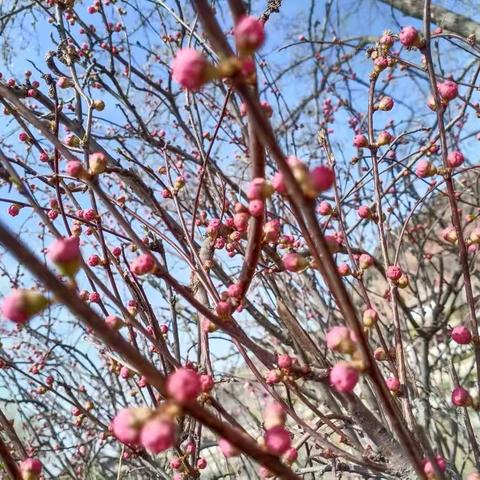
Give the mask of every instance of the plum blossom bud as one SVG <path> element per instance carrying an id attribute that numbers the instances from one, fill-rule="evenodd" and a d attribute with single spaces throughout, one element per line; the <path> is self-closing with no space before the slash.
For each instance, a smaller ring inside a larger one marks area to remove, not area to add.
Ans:
<path id="1" fill-rule="evenodd" d="M 219 317 L 223 319 L 228 319 L 230 316 L 232 312 L 232 306 L 229 302 L 225 301 L 219 301 L 216 306 L 216 312 Z"/>
<path id="2" fill-rule="evenodd" d="M 147 451 L 151 453 L 157 454 L 162 452 L 173 446 L 175 442 L 175 435 L 176 431 L 174 423 L 171 419 L 157 417 L 148 421 L 142 428 L 140 436 L 140 442 Z"/>
<path id="3" fill-rule="evenodd" d="M 203 393 L 207 393 L 211 391 L 214 387 L 214 381 L 211 375 L 207 374 L 201 374 L 200 377 L 201 389 Z"/>
<path id="4" fill-rule="evenodd" d="M 363 325 L 368 328 L 373 326 L 378 320 L 378 314 L 374 309 L 370 308 L 363 312 Z"/>
<path id="5" fill-rule="evenodd" d="M 362 135 L 358 134 L 360 135 L 356 135 L 353 140 L 353 146 L 355 146 L 357 148 L 363 148 L 368 146 L 368 139 L 364 136 L 366 135 Z"/>
<path id="6" fill-rule="evenodd" d="M 136 275 L 143 275 L 151 273 L 155 270 L 155 264 L 153 256 L 149 254 L 143 254 L 136 258 L 130 265 L 132 272 Z"/>
<path id="7" fill-rule="evenodd" d="M 451 226 L 442 230 L 441 235 L 442 239 L 447 242 L 451 244 L 456 244 L 456 243 L 458 239 L 456 228 L 452 226 Z"/>
<path id="8" fill-rule="evenodd" d="M 344 277 L 352 274 L 350 267 L 347 263 L 342 263 L 340 264 L 339 264 L 337 269 L 339 274 L 343 277 Z"/>
<path id="9" fill-rule="evenodd" d="M 475 472 L 470 473 L 467 477 L 466 480 L 480 480 L 480 472 L 475 471 Z"/>
<path id="10" fill-rule="evenodd" d="M 397 392 L 400 390 L 401 386 L 399 379 L 395 377 L 391 376 L 386 380 L 386 384 L 388 389 L 393 392 Z"/>
<path id="11" fill-rule="evenodd" d="M 24 324 L 28 321 L 35 315 L 41 312 L 49 303 L 47 299 L 38 291 L 26 289 L 13 289 L 8 295 L 3 298 L 2 305 L 2 313 L 5 318 L 19 324 Z"/>
<path id="12" fill-rule="evenodd" d="M 86 172 L 81 162 L 77 160 L 72 160 L 67 163 L 66 168 L 67 175 L 68 175 L 75 178 L 82 178 L 85 176 Z"/>
<path id="13" fill-rule="evenodd" d="M 233 220 L 234 225 L 236 229 L 240 232 L 245 232 L 248 228 L 248 223 L 250 216 L 251 215 L 247 212 L 239 212 L 234 215 Z"/>
<path id="14" fill-rule="evenodd" d="M 436 475 L 434 466 L 430 460 L 426 460 L 424 464 L 424 472 L 426 475 L 428 479 L 434 479 Z M 446 468 L 447 464 L 444 458 L 439 455 L 437 455 L 434 460 L 438 468 L 441 472 L 444 472 Z"/>
<path id="15" fill-rule="evenodd" d="M 207 462 L 203 457 L 199 457 L 196 463 L 196 467 L 201 470 L 201 469 L 205 469 L 207 466 Z"/>
<path id="16" fill-rule="evenodd" d="M 377 106 L 378 110 L 385 111 L 391 111 L 394 106 L 394 102 L 392 98 L 388 96 L 384 96 L 379 102 Z"/>
<path id="17" fill-rule="evenodd" d="M 333 213 L 333 209 L 330 203 L 326 201 L 322 201 L 318 206 L 317 208 L 317 212 L 321 215 L 327 216 L 325 215 L 330 215 Z"/>
<path id="18" fill-rule="evenodd" d="M 366 205 L 362 205 L 357 209 L 357 213 L 360 218 L 363 219 L 371 219 L 372 217 L 372 213 L 370 209 L 371 208 Z"/>
<path id="19" fill-rule="evenodd" d="M 256 178 L 251 181 L 247 189 L 247 198 L 250 200 L 263 200 L 269 198 L 273 194 L 274 190 L 273 186 L 267 181 L 263 178 L 259 177 L 261 178 Z"/>
<path id="20" fill-rule="evenodd" d="M 277 242 L 280 236 L 281 231 L 280 230 L 280 222 L 278 219 L 274 219 L 265 223 L 263 228 L 264 236 L 265 241 L 269 243 L 273 243 Z"/>
<path id="21" fill-rule="evenodd" d="M 297 253 L 288 253 L 282 258 L 282 262 L 285 270 L 292 272 L 300 272 L 307 268 L 309 264 L 306 258 L 301 255 Z"/>
<path id="22" fill-rule="evenodd" d="M 438 93 L 442 99 L 447 102 L 452 100 L 458 96 L 458 86 L 454 81 L 450 80 L 444 80 L 446 81 L 437 84 Z"/>
<path id="23" fill-rule="evenodd" d="M 279 383 L 282 379 L 282 375 L 280 370 L 274 369 L 276 370 L 271 370 L 267 372 L 266 379 L 265 379 L 267 384 L 272 385 Z"/>
<path id="24" fill-rule="evenodd" d="M 393 281 L 398 281 L 401 277 L 403 273 L 400 267 L 395 265 L 390 265 L 387 269 L 386 274 L 387 278 Z"/>
<path id="25" fill-rule="evenodd" d="M 277 192 L 281 194 L 286 194 L 287 192 L 287 188 L 285 183 L 283 174 L 280 172 L 276 172 L 273 177 L 272 180 L 272 185 Z"/>
<path id="26" fill-rule="evenodd" d="M 358 261 L 359 263 L 360 268 L 363 270 L 365 270 L 371 267 L 372 266 L 374 262 L 372 257 L 370 255 L 366 254 L 361 254 Z"/>
<path id="27" fill-rule="evenodd" d="M 141 407 L 137 408 L 125 408 L 119 411 L 117 415 L 114 418 L 111 425 L 113 433 L 118 440 L 122 443 L 133 446 L 138 445 L 141 429 L 145 422 L 151 417 L 152 411 L 145 407 Z"/>
<path id="28" fill-rule="evenodd" d="M 437 169 L 427 160 L 422 160 L 420 161 L 419 161 L 416 167 L 416 172 L 415 170 L 416 175 L 422 178 L 425 178 L 430 177 L 436 174 L 437 173 Z"/>
<path id="29" fill-rule="evenodd" d="M 393 140 L 393 136 L 387 131 L 383 131 L 381 132 L 380 132 L 377 138 L 377 143 L 376 141 L 377 146 L 382 146 L 390 144 Z"/>
<path id="30" fill-rule="evenodd" d="M 105 155 L 100 152 L 90 154 L 89 159 L 89 164 L 90 166 L 89 173 L 93 175 L 101 174 L 105 171 L 107 164 L 107 159 Z"/>
<path id="31" fill-rule="evenodd" d="M 13 204 L 9 206 L 8 210 L 8 214 L 13 217 L 16 217 L 19 213 L 21 208 L 20 206 L 16 204 Z"/>
<path id="32" fill-rule="evenodd" d="M 316 194 L 315 196 L 330 189 L 334 182 L 335 176 L 334 172 L 329 166 L 322 165 L 313 169 L 310 173 L 310 179 Z"/>
<path id="33" fill-rule="evenodd" d="M 285 452 L 284 457 L 286 463 L 290 464 L 297 460 L 298 456 L 298 452 L 296 448 L 292 447 Z"/>
<path id="34" fill-rule="evenodd" d="M 467 327 L 461 325 L 453 328 L 450 335 L 453 341 L 457 343 L 462 345 L 469 344 L 472 340 L 472 335 L 470 331 Z"/>
<path id="35" fill-rule="evenodd" d="M 41 461 L 37 458 L 27 458 L 20 463 L 19 468 L 21 475 L 22 480 L 35 480 L 39 479 L 42 471 L 42 465 Z"/>
<path id="36" fill-rule="evenodd" d="M 239 49 L 247 53 L 252 53 L 258 49 L 263 44 L 265 37 L 264 25 L 262 21 L 252 16 L 243 16 L 234 28 L 234 34 Z"/>
<path id="37" fill-rule="evenodd" d="M 64 89 L 69 88 L 74 86 L 73 82 L 66 77 L 62 76 L 64 77 L 59 77 L 57 81 L 57 86 L 62 89 Z"/>
<path id="38" fill-rule="evenodd" d="M 240 451 L 233 445 L 227 440 L 222 438 L 223 439 L 219 439 L 218 444 L 219 447 L 225 457 L 229 458 L 240 455 Z"/>
<path id="39" fill-rule="evenodd" d="M 273 401 L 268 403 L 264 411 L 263 417 L 264 421 L 264 426 L 266 430 L 267 430 L 276 426 L 284 426 L 286 419 L 286 413 L 282 405 L 279 402 Z"/>
<path id="40" fill-rule="evenodd" d="M 359 379 L 359 375 L 357 370 L 353 366 L 346 362 L 339 362 L 331 369 L 330 374 L 330 382 L 334 389 L 340 392 L 344 393 L 348 393 L 352 392 L 356 385 Z"/>
<path id="41" fill-rule="evenodd" d="M 263 200 L 251 200 L 248 206 L 248 210 L 252 217 L 257 218 L 262 216 L 264 212 L 265 206 L 265 205 Z"/>
<path id="42" fill-rule="evenodd" d="M 62 274 L 67 276 L 72 277 L 77 273 L 80 267 L 81 254 L 80 253 L 80 237 L 73 236 L 66 238 L 58 239 L 53 242 L 48 249 L 48 258 L 55 264 Z"/>
<path id="43" fill-rule="evenodd" d="M 348 328 L 344 326 L 333 326 L 328 332 L 326 336 L 327 347 L 331 350 L 341 353 L 346 354 L 350 354 L 354 352 L 356 348 L 356 343 L 354 335 L 352 331 Z"/>
<path id="44" fill-rule="evenodd" d="M 269 452 L 275 455 L 281 455 L 285 453 L 291 446 L 291 438 L 290 434 L 283 426 L 279 425 L 271 428 L 266 431 L 264 436 L 265 442 L 266 447 Z"/>
<path id="45" fill-rule="evenodd" d="M 412 26 L 408 26 L 402 28 L 399 34 L 399 39 L 402 45 L 408 48 L 418 47 L 420 44 L 420 37 L 418 31 Z"/>
<path id="46" fill-rule="evenodd" d="M 464 158 L 463 154 L 459 151 L 453 151 L 448 154 L 447 159 L 448 166 L 451 168 L 455 168 L 461 166 L 464 162 Z"/>
<path id="47" fill-rule="evenodd" d="M 277 360 L 277 364 L 280 368 L 288 370 L 291 369 L 292 365 L 293 365 L 293 361 L 292 357 L 287 354 L 281 354 L 283 355 L 278 355 Z"/>
<path id="48" fill-rule="evenodd" d="M 190 368 L 180 368 L 168 376 L 166 385 L 167 393 L 175 400 L 180 403 L 190 403 L 194 402 L 202 390 L 202 386 L 199 374 Z"/>
<path id="49" fill-rule="evenodd" d="M 189 90 L 199 90 L 209 79 L 209 70 L 210 70 L 208 62 L 204 55 L 192 48 L 186 48 L 177 52 L 177 53 L 172 63 L 173 79 L 183 87 Z"/>
<path id="50" fill-rule="evenodd" d="M 451 398 L 452 404 L 456 406 L 463 407 L 470 406 L 472 403 L 472 399 L 468 391 L 462 387 L 458 386 L 453 389 L 453 390 L 451 394 Z"/>

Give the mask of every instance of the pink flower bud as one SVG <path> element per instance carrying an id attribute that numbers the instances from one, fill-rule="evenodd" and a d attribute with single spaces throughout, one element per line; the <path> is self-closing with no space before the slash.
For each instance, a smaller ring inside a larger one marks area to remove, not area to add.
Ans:
<path id="1" fill-rule="evenodd" d="M 91 255 L 88 259 L 88 265 L 94 267 L 99 265 L 100 263 L 100 258 L 98 255 L 94 254 L 95 255 Z"/>
<path id="2" fill-rule="evenodd" d="M 280 236 L 281 231 L 280 230 L 280 221 L 276 219 L 275 219 L 265 223 L 263 230 L 266 242 L 273 243 L 277 242 Z"/>
<path id="3" fill-rule="evenodd" d="M 170 467 L 174 470 L 176 470 L 180 468 L 182 463 L 181 459 L 177 457 L 173 457 L 170 461 Z"/>
<path id="4" fill-rule="evenodd" d="M 214 387 L 214 381 L 211 375 L 205 374 L 201 374 L 200 377 L 201 388 L 202 392 L 207 393 L 211 391 Z"/>
<path id="5" fill-rule="evenodd" d="M 80 254 L 80 238 L 72 235 L 71 237 L 55 240 L 48 249 L 48 254 L 49 258 L 58 268 L 62 274 L 72 277 L 76 274 L 80 266 L 81 255 Z"/>
<path id="6" fill-rule="evenodd" d="M 140 442 L 147 451 L 151 453 L 157 454 L 162 452 L 173 446 L 175 442 L 175 436 L 176 430 L 173 421 L 162 418 L 153 418 L 144 425 L 141 431 L 140 438 Z"/>
<path id="7" fill-rule="evenodd" d="M 275 455 L 281 455 L 285 453 L 291 446 L 291 438 L 290 434 L 284 427 L 279 425 L 271 428 L 266 431 L 264 436 L 265 442 L 266 447 L 269 452 Z"/>
<path id="8" fill-rule="evenodd" d="M 323 201 L 318 205 L 317 210 L 317 211 L 320 215 L 327 216 L 325 215 L 330 215 L 333 213 L 333 209 L 329 202 L 325 201 Z"/>
<path id="9" fill-rule="evenodd" d="M 94 175 L 103 173 L 105 171 L 107 164 L 107 160 L 106 156 L 102 153 L 100 152 L 96 152 L 98 153 L 94 153 L 89 156 L 90 173 Z"/>
<path id="10" fill-rule="evenodd" d="M 418 177 L 425 178 L 430 177 L 436 174 L 437 173 L 437 169 L 427 160 L 422 160 L 418 162 L 415 173 Z"/>
<path id="11" fill-rule="evenodd" d="M 363 135 L 356 135 L 353 140 L 353 145 L 357 148 L 364 148 L 368 146 L 368 139 Z"/>
<path id="12" fill-rule="evenodd" d="M 370 308 L 363 312 L 363 325 L 368 328 L 373 326 L 378 320 L 378 314 L 374 309 Z"/>
<path id="13" fill-rule="evenodd" d="M 357 213 L 360 218 L 363 219 L 371 219 L 372 217 L 372 213 L 370 209 L 367 205 L 362 205 L 357 209 Z"/>
<path id="14" fill-rule="evenodd" d="M 401 268 L 395 265 L 392 265 L 387 268 L 386 274 L 387 278 L 393 281 L 396 281 L 400 279 L 403 274 Z"/>
<path id="15" fill-rule="evenodd" d="M 450 336 L 451 335 L 452 340 L 458 344 L 465 345 L 465 344 L 469 344 L 472 340 L 472 335 L 468 328 L 464 326 L 457 326 L 452 329 Z"/>
<path id="16" fill-rule="evenodd" d="M 267 430 L 276 426 L 284 426 L 286 419 L 286 413 L 282 405 L 279 402 L 273 401 L 268 403 L 264 411 L 263 417 L 264 419 L 264 426 Z"/>
<path id="17" fill-rule="evenodd" d="M 283 355 L 278 355 L 277 360 L 277 364 L 280 368 L 288 370 L 292 367 L 293 363 L 293 359 L 287 354 L 281 354 Z"/>
<path id="18" fill-rule="evenodd" d="M 132 272 L 136 275 L 143 275 L 151 273 L 155 270 L 155 264 L 153 256 L 149 254 L 142 254 L 133 261 L 130 265 Z"/>
<path id="19" fill-rule="evenodd" d="M 458 386 L 453 389 L 453 390 L 451 394 L 451 400 L 453 405 L 461 407 L 470 406 L 472 403 L 472 399 L 468 391 L 462 387 Z"/>
<path id="20" fill-rule="evenodd" d="M 248 222 L 250 217 L 249 213 L 242 212 L 240 213 L 236 213 L 233 218 L 234 225 L 236 229 L 240 232 L 244 232 L 247 231 L 248 227 Z"/>
<path id="21" fill-rule="evenodd" d="M 47 306 L 49 302 L 41 293 L 34 290 L 24 289 L 16 289 L 11 291 L 8 295 L 3 298 L 2 307 L 2 313 L 5 318 L 16 323 L 24 324 L 34 316 L 42 311 Z"/>
<path id="22" fill-rule="evenodd" d="M 19 205 L 13 204 L 9 206 L 8 210 L 8 214 L 13 217 L 16 217 L 19 213 L 21 208 Z"/>
<path id="23" fill-rule="evenodd" d="M 383 131 L 381 132 L 380 132 L 377 138 L 377 142 L 376 142 L 378 146 L 382 146 L 390 144 L 393 140 L 393 136 L 387 131 Z"/>
<path id="24" fill-rule="evenodd" d="M 287 271 L 294 272 L 299 272 L 304 270 L 309 264 L 306 258 L 301 255 L 297 253 L 288 253 L 282 258 L 282 262 L 284 267 Z"/>
<path id="25" fill-rule="evenodd" d="M 237 44 L 240 50 L 242 50 L 251 53 L 258 49 L 263 44 L 265 37 L 264 25 L 262 21 L 252 16 L 243 16 L 234 28 L 234 33 Z"/>
<path id="26" fill-rule="evenodd" d="M 172 75 L 174 80 L 188 90 L 199 90 L 208 80 L 208 72 L 209 66 L 206 58 L 199 52 L 191 48 L 188 48 L 178 51 L 172 63 Z"/>
<path id="27" fill-rule="evenodd" d="M 337 269 L 339 274 L 343 277 L 350 275 L 352 273 L 350 267 L 347 263 L 342 263 L 340 264 L 339 264 Z"/>
<path id="28" fill-rule="evenodd" d="M 140 432 L 141 428 L 150 415 L 149 409 L 141 408 L 125 408 L 120 410 L 113 420 L 111 425 L 113 433 L 119 441 L 125 444 L 134 446 L 139 443 Z"/>
<path id="29" fill-rule="evenodd" d="M 263 215 L 265 207 L 263 200 L 252 200 L 249 202 L 248 209 L 250 214 L 255 218 L 260 217 Z"/>
<path id="30" fill-rule="evenodd" d="M 420 39 L 418 31 L 412 26 L 408 26 L 403 28 L 402 28 L 399 34 L 399 39 L 402 45 L 409 48 L 415 47 L 419 45 Z"/>
<path id="31" fill-rule="evenodd" d="M 458 96 L 458 86 L 454 81 L 450 80 L 446 80 L 441 83 L 437 83 L 438 92 L 442 99 L 447 102 L 452 100 Z"/>
<path id="32" fill-rule="evenodd" d="M 391 376 L 386 380 L 386 384 L 388 389 L 393 392 L 397 392 L 400 390 L 401 386 L 400 382 L 398 379 L 398 378 Z"/>
<path id="33" fill-rule="evenodd" d="M 357 370 L 353 366 L 346 362 L 339 362 L 331 369 L 330 374 L 330 382 L 333 387 L 339 392 L 348 393 L 352 392 L 356 385 L 359 379 L 359 375 Z"/>
<path id="34" fill-rule="evenodd" d="M 169 375 L 166 384 L 167 393 L 175 400 L 180 403 L 190 403 L 194 402 L 202 390 L 202 386 L 199 374 L 193 370 L 188 368 L 180 368 Z"/>
<path id="35" fill-rule="evenodd" d="M 356 348 L 356 343 L 353 332 L 348 328 L 344 326 L 334 326 L 327 332 L 326 338 L 327 346 L 330 350 L 345 354 L 350 354 L 354 352 Z"/>
<path id="36" fill-rule="evenodd" d="M 239 283 L 235 283 L 231 285 L 230 285 L 227 290 L 228 296 L 232 298 L 236 298 L 241 297 L 241 296 L 243 292 L 243 288 L 241 284 Z"/>
<path id="37" fill-rule="evenodd" d="M 435 469 L 431 461 L 429 460 L 425 462 L 424 467 L 424 472 L 429 479 L 434 479 L 436 474 L 435 473 Z M 438 455 L 437 455 L 435 459 L 435 463 L 436 463 L 438 468 L 441 472 L 445 471 L 447 464 L 444 458 Z"/>
<path id="38" fill-rule="evenodd" d="M 298 456 L 298 452 L 296 448 L 292 447 L 285 452 L 284 457 L 285 461 L 290 464 L 297 460 Z"/>
<path id="39" fill-rule="evenodd" d="M 271 184 L 263 178 L 254 178 L 250 183 L 247 189 L 247 198 L 250 200 L 264 200 L 270 197 L 274 190 Z"/>
<path id="40" fill-rule="evenodd" d="M 287 188 L 285 183 L 283 174 L 280 172 L 276 172 L 273 177 L 272 180 L 272 185 L 275 190 L 276 191 L 281 194 L 286 194 L 287 192 Z"/>
<path id="41" fill-rule="evenodd" d="M 42 465 L 41 461 L 37 458 L 27 458 L 20 463 L 19 468 L 22 476 L 22 480 L 35 480 L 39 479 L 42 471 Z"/>
<path id="42" fill-rule="evenodd" d="M 468 475 L 466 480 L 480 480 L 480 472 L 474 471 L 476 472 L 473 472 Z"/>
<path id="43" fill-rule="evenodd" d="M 230 316 L 232 312 L 232 306 L 229 302 L 225 301 L 219 301 L 216 306 L 216 312 L 219 317 L 223 319 L 228 319 Z"/>
<path id="44" fill-rule="evenodd" d="M 324 165 L 322 165 L 313 169 L 310 173 L 310 180 L 313 186 L 314 190 L 318 193 L 324 192 L 328 190 L 332 187 L 335 178 L 334 171 L 330 168 Z"/>
<path id="45" fill-rule="evenodd" d="M 391 111 L 394 106 L 394 102 L 392 98 L 388 96 L 384 96 L 380 101 L 377 106 L 378 109 L 382 111 Z"/>
<path id="46" fill-rule="evenodd" d="M 196 464 L 197 468 L 201 470 L 206 468 L 207 466 L 207 462 L 203 457 L 199 457 Z"/>
<path id="47" fill-rule="evenodd" d="M 81 162 L 77 160 L 72 160 L 67 163 L 66 168 L 67 175 L 68 175 L 75 178 L 81 178 L 85 175 L 85 171 Z"/>
<path id="48" fill-rule="evenodd" d="M 276 384 L 280 382 L 282 378 L 281 372 L 278 370 L 271 370 L 267 372 L 266 379 L 265 379 L 267 384 L 272 385 Z"/>
<path id="49" fill-rule="evenodd" d="M 236 456 L 240 454 L 239 450 L 227 440 L 222 438 L 218 441 L 218 445 L 220 449 L 225 457 L 230 458 Z"/>
<path id="50" fill-rule="evenodd" d="M 441 235 L 442 239 L 447 242 L 451 244 L 456 244 L 456 243 L 458 239 L 457 233 L 455 227 L 451 226 L 442 230 Z"/>
<path id="51" fill-rule="evenodd" d="M 366 254 L 361 254 L 358 261 L 359 261 L 359 265 L 361 269 L 365 270 L 369 268 L 373 265 L 374 261 L 372 257 L 370 255 Z"/>
<path id="52" fill-rule="evenodd" d="M 451 168 L 455 168 L 461 166 L 464 162 L 464 158 L 463 154 L 459 151 L 453 151 L 448 154 L 447 159 L 448 166 Z"/>

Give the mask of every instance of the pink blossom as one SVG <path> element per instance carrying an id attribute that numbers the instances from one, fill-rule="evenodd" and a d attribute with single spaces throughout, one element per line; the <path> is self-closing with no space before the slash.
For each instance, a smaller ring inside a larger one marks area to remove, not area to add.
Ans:
<path id="1" fill-rule="evenodd" d="M 402 28 L 399 34 L 399 39 L 402 45 L 406 47 L 413 47 L 418 46 L 420 39 L 418 31 L 412 26 L 408 26 L 403 28 Z"/>
<path id="2" fill-rule="evenodd" d="M 310 173 L 310 180 L 312 183 L 313 187 L 317 193 L 321 193 L 326 191 L 332 188 L 334 181 L 335 177 L 334 172 L 329 166 L 322 165 L 313 169 Z"/>
<path id="3" fill-rule="evenodd" d="M 113 433 L 118 440 L 123 443 L 129 445 L 134 445 L 138 444 L 140 432 L 140 428 L 134 414 L 134 410 L 130 408 L 125 408 L 120 410 L 113 420 L 111 425 Z"/>
<path id="4" fill-rule="evenodd" d="M 286 413 L 281 403 L 274 401 L 270 401 L 267 405 L 264 411 L 263 415 L 265 430 L 279 425 L 284 426 L 286 419 Z"/>
<path id="5" fill-rule="evenodd" d="M 72 160 L 67 163 L 66 168 L 67 175 L 68 175 L 75 178 L 80 178 L 83 174 L 85 171 L 81 162 L 77 160 Z"/>
<path id="6" fill-rule="evenodd" d="M 388 389 L 393 392 L 398 392 L 400 389 L 401 385 L 399 379 L 395 377 L 391 376 L 386 380 L 386 384 Z"/>
<path id="7" fill-rule="evenodd" d="M 356 347 L 353 332 L 348 328 L 344 326 L 334 326 L 327 332 L 326 339 L 327 346 L 330 350 L 345 354 L 348 353 L 352 353 Z"/>
<path id="8" fill-rule="evenodd" d="M 207 80 L 208 63 L 205 57 L 199 52 L 191 48 L 188 48 L 178 51 L 172 63 L 173 79 L 187 89 L 192 90 L 197 90 L 205 84 Z"/>
<path id="9" fill-rule="evenodd" d="M 291 437 L 289 433 L 283 426 L 279 425 L 268 429 L 265 433 L 265 444 L 269 452 L 275 455 L 281 455 L 285 453 L 291 446 Z"/>
<path id="10" fill-rule="evenodd" d="M 173 421 L 158 417 L 150 420 L 143 426 L 140 436 L 140 442 L 147 451 L 152 453 L 157 454 L 166 450 L 174 445 L 176 430 Z"/>
<path id="11" fill-rule="evenodd" d="M 37 480 L 41 474 L 43 465 L 41 461 L 37 458 L 27 458 L 20 463 L 19 468 L 22 476 L 22 480 Z"/>
<path id="12" fill-rule="evenodd" d="M 214 381 L 211 375 L 207 374 L 202 374 L 201 376 L 200 374 L 201 391 L 205 393 L 211 391 L 214 387 Z"/>
<path id="13" fill-rule="evenodd" d="M 387 269 L 386 274 L 387 278 L 393 281 L 396 281 L 400 279 L 403 274 L 401 268 L 395 265 L 390 265 Z"/>
<path id="14" fill-rule="evenodd" d="M 303 270 L 308 266 L 308 262 L 306 258 L 301 255 L 297 253 L 288 253 L 282 258 L 282 262 L 284 267 L 287 271 L 294 272 L 299 272 Z"/>
<path id="15" fill-rule="evenodd" d="M 448 154 L 447 159 L 448 166 L 451 168 L 455 168 L 461 166 L 464 162 L 464 158 L 463 154 L 459 151 L 453 151 Z"/>
<path id="16" fill-rule="evenodd" d="M 155 262 L 153 256 L 149 254 L 142 254 L 133 261 L 130 265 L 132 272 L 136 275 L 142 275 L 150 273 L 155 269 Z"/>
<path id="17" fill-rule="evenodd" d="M 472 340 L 472 335 L 470 331 L 467 327 L 463 326 L 457 326 L 452 329 L 450 336 L 451 335 L 452 340 L 458 344 L 464 345 L 465 344 L 469 344 Z"/>
<path id="18" fill-rule="evenodd" d="M 273 177 L 272 180 L 272 184 L 274 188 L 278 193 L 282 194 L 286 194 L 287 192 L 287 188 L 285 183 L 283 174 L 280 172 L 276 172 Z"/>
<path id="19" fill-rule="evenodd" d="M 41 293 L 34 290 L 22 289 L 13 289 L 8 295 L 3 298 L 2 307 L 2 313 L 5 318 L 16 323 L 23 324 L 27 322 L 31 317 L 39 313 L 48 305 L 48 301 Z"/>
<path id="20" fill-rule="evenodd" d="M 456 386 L 458 387 L 455 387 L 451 394 L 451 400 L 453 405 L 461 407 L 468 406 L 472 403 L 472 399 L 468 391 L 462 387 L 460 386 Z"/>
<path id="21" fill-rule="evenodd" d="M 298 458 L 298 452 L 296 448 L 292 447 L 285 452 L 284 457 L 284 458 L 286 462 L 291 464 L 292 463 Z"/>
<path id="22" fill-rule="evenodd" d="M 438 92 L 443 100 L 447 101 L 447 102 L 452 100 L 458 96 L 458 85 L 454 81 L 450 80 L 446 80 L 441 83 L 437 83 Z"/>
<path id="23" fill-rule="evenodd" d="M 330 382 L 333 387 L 339 392 L 348 393 L 352 392 L 356 385 L 359 379 L 359 375 L 357 370 L 353 366 L 346 362 L 339 362 L 331 369 L 330 374 Z"/>
<path id="24" fill-rule="evenodd" d="M 357 213 L 360 218 L 364 219 L 368 219 L 372 218 L 372 213 L 370 209 L 367 205 L 362 205 L 357 209 Z"/>
<path id="25" fill-rule="evenodd" d="M 353 140 L 353 145 L 357 148 L 363 148 L 368 146 L 368 139 L 363 135 L 359 135 L 356 135 Z"/>
<path id="26" fill-rule="evenodd" d="M 263 44 L 265 37 L 264 25 L 262 21 L 252 16 L 243 16 L 236 25 L 234 29 L 235 38 L 238 46 L 240 49 L 252 52 L 258 49 Z"/>
<path id="27" fill-rule="evenodd" d="M 278 367 L 284 369 L 288 369 L 287 370 L 291 368 L 293 364 L 293 359 L 287 354 L 281 354 L 283 355 L 278 355 L 277 359 L 277 363 Z"/>
<path id="28" fill-rule="evenodd" d="M 190 403 L 194 402 L 202 390 L 202 386 L 199 374 L 190 368 L 180 368 L 169 375 L 167 379 L 166 387 L 168 395 L 178 402 L 181 403 Z"/>
<path id="29" fill-rule="evenodd" d="M 317 212 L 321 215 L 330 215 L 333 213 L 333 209 L 329 202 L 325 201 L 323 201 L 318 205 L 317 210 Z"/>
<path id="30" fill-rule="evenodd" d="M 416 175 L 422 178 L 426 178 L 435 175 L 436 171 L 436 168 L 427 160 L 423 160 L 419 161 L 416 167 L 416 172 L 415 170 Z"/>
<path id="31" fill-rule="evenodd" d="M 72 262 L 79 262 L 80 258 L 80 246 L 79 248 L 80 240 L 78 236 L 72 236 L 67 238 L 58 239 L 53 242 L 48 249 L 48 255 L 50 260 L 54 263 L 58 265 L 64 264 L 68 264 Z"/>

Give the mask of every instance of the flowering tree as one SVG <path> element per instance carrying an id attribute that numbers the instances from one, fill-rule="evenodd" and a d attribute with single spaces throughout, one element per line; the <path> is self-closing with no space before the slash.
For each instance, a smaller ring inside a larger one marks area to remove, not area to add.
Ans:
<path id="1" fill-rule="evenodd" d="M 429 2 L 385 0 L 373 4 L 370 19 L 363 4 L 341 0 L 282 2 L 207 1 L 119 0 L 7 0 L 0 4 L 4 67 L 0 81 L 0 166 L 2 310 L 0 358 L 0 476 L 14 479 L 321 478 L 330 471 L 333 478 L 480 479 L 480 450 L 477 438 L 480 403 L 480 349 L 477 314 L 479 273 L 476 267 L 480 228 L 477 224 L 479 189 L 475 158 L 480 106 L 475 100 L 479 71 L 475 20 Z"/>

